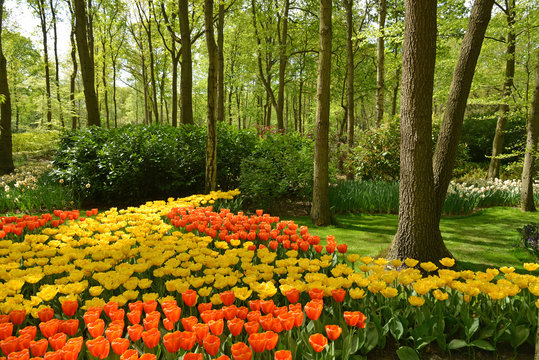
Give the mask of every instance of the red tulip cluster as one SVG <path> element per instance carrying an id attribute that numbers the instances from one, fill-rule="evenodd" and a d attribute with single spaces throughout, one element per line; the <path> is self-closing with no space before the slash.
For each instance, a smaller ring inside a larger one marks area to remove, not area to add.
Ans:
<path id="1" fill-rule="evenodd" d="M 291 221 L 280 221 L 279 217 L 273 217 L 268 214 L 263 214 L 263 210 L 257 210 L 255 215 L 247 216 L 240 212 L 236 215 L 232 213 L 227 209 L 223 209 L 218 213 L 212 211 L 212 207 L 202 208 L 191 208 L 173 208 L 167 215 L 173 226 L 183 228 L 189 232 L 197 232 L 213 238 L 218 238 L 222 241 L 240 240 L 253 242 L 252 250 L 265 247 L 274 250 L 280 248 L 306 251 L 314 251 L 320 254 L 324 248 L 320 241 L 320 237 L 309 235 L 307 227 L 303 226 L 298 229 L 298 225 Z M 337 244 L 333 236 L 327 236 L 326 253 L 332 254 L 336 250 L 341 253 L 347 253 L 347 244 Z"/>

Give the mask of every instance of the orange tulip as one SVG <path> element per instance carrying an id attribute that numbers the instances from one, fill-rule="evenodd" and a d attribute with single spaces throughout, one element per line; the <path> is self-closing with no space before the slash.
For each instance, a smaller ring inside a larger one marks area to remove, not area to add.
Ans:
<path id="1" fill-rule="evenodd" d="M 23 323 L 25 319 L 26 315 L 26 310 L 22 309 L 24 310 L 14 310 L 10 312 L 9 317 L 10 321 L 15 325 L 19 325 Z"/>
<path id="2" fill-rule="evenodd" d="M 268 350 L 270 351 L 274 349 L 277 344 L 279 339 L 279 335 L 276 333 L 272 331 L 268 331 L 265 333 L 266 337 L 266 350 Z"/>
<path id="3" fill-rule="evenodd" d="M 319 352 L 323 351 L 328 344 L 328 340 L 326 337 L 319 333 L 312 335 L 309 338 L 309 342 L 311 346 L 315 352 Z"/>
<path id="4" fill-rule="evenodd" d="M 171 306 L 164 308 L 163 311 L 167 319 L 175 323 L 175 322 L 179 321 L 181 314 L 181 308 L 177 306 Z"/>
<path id="5" fill-rule="evenodd" d="M 244 320 L 246 319 L 248 312 L 249 314 L 249 310 L 247 307 L 243 306 L 242 307 L 238 307 L 237 310 L 236 316 L 241 319 Z"/>
<path id="6" fill-rule="evenodd" d="M 266 331 L 271 329 L 273 325 L 273 316 L 272 314 L 269 314 L 262 316 L 259 318 L 259 322 L 263 329 Z"/>
<path id="7" fill-rule="evenodd" d="M 167 333 L 163 338 L 163 343 L 166 349 L 169 353 L 175 353 L 179 351 L 182 334 L 180 331 L 178 331 L 171 333 Z"/>
<path id="8" fill-rule="evenodd" d="M 290 312 L 286 312 L 288 313 L 280 314 L 278 317 L 283 329 L 287 331 L 292 329 L 294 327 L 295 323 L 295 315 Z"/>
<path id="9" fill-rule="evenodd" d="M 156 315 L 152 316 L 148 316 L 143 320 L 143 324 L 146 331 L 147 331 L 154 328 L 158 328 L 160 320 L 160 316 L 154 316 Z"/>
<path id="10" fill-rule="evenodd" d="M 365 328 L 365 323 L 367 318 L 362 312 L 358 311 L 359 315 L 358 321 L 356 325 L 358 327 L 362 329 Z"/>
<path id="11" fill-rule="evenodd" d="M 18 338 L 14 336 L 11 336 L 1 341 L 0 342 L 0 347 L 4 355 L 9 356 L 9 354 L 18 350 Z"/>
<path id="12" fill-rule="evenodd" d="M 135 324 L 131 326 L 128 326 L 127 328 L 129 336 L 129 337 L 132 341 L 136 341 L 140 340 L 141 337 L 144 330 L 144 328 L 139 324 Z"/>
<path id="13" fill-rule="evenodd" d="M 286 296 L 289 302 L 293 304 L 297 303 L 299 300 L 299 296 L 300 294 L 298 290 L 294 288 L 287 291 L 286 292 Z"/>
<path id="14" fill-rule="evenodd" d="M 158 303 L 154 300 L 149 300 L 143 303 L 144 312 L 147 314 L 152 313 L 150 312 L 156 311 Z"/>
<path id="15" fill-rule="evenodd" d="M 52 336 L 58 332 L 59 324 L 59 320 L 57 319 L 52 319 L 44 323 L 40 323 L 39 326 L 40 330 L 44 337 L 48 338 Z"/>
<path id="16" fill-rule="evenodd" d="M 183 360 L 203 360 L 203 354 L 199 353 L 195 353 L 189 352 L 184 355 Z"/>
<path id="17" fill-rule="evenodd" d="M 139 357 L 139 360 L 156 360 L 156 356 L 155 354 L 147 353 Z"/>
<path id="18" fill-rule="evenodd" d="M 309 295 L 312 300 L 318 299 L 323 300 L 324 295 L 324 291 L 321 289 L 314 288 L 316 289 L 312 289 L 309 291 Z"/>
<path id="19" fill-rule="evenodd" d="M 249 335 L 248 340 L 249 343 L 254 352 L 259 353 L 260 353 L 266 350 L 266 343 L 267 339 L 265 333 L 254 333 Z"/>
<path id="20" fill-rule="evenodd" d="M 93 338 L 96 338 L 102 335 L 104 330 L 105 324 L 104 320 L 102 319 L 97 319 L 97 320 L 87 325 L 87 327 L 88 331 Z"/>
<path id="21" fill-rule="evenodd" d="M 306 314 L 309 319 L 313 320 L 317 320 L 320 316 L 322 312 L 323 308 L 323 304 L 319 302 L 315 302 L 311 301 L 306 304 L 304 309 Z"/>
<path id="22" fill-rule="evenodd" d="M 65 346 L 69 346 L 73 348 L 74 351 L 79 352 L 81 351 L 84 341 L 82 336 L 80 336 L 78 337 L 72 338 L 68 340 Z"/>
<path id="23" fill-rule="evenodd" d="M 54 317 L 54 310 L 51 308 L 42 308 L 38 313 L 38 318 L 39 318 L 41 322 L 46 322 L 50 320 Z"/>
<path id="24" fill-rule="evenodd" d="M 139 310 L 134 310 L 127 313 L 127 317 L 130 323 L 133 324 L 139 324 L 141 320 L 141 318 L 142 312 Z"/>
<path id="25" fill-rule="evenodd" d="M 157 346 L 159 343 L 160 338 L 161 334 L 157 328 L 153 328 L 151 329 L 142 333 L 142 338 L 144 343 L 147 347 L 151 349 Z"/>
<path id="26" fill-rule="evenodd" d="M 237 307 L 234 305 L 230 305 L 232 306 L 225 306 L 222 308 L 224 315 L 224 316 L 227 320 L 231 320 L 236 317 L 237 313 Z"/>
<path id="27" fill-rule="evenodd" d="M 292 360 L 292 355 L 291 351 L 287 350 L 280 350 L 275 353 L 275 355 L 274 360 Z"/>
<path id="28" fill-rule="evenodd" d="M 128 349 L 120 356 L 120 360 L 138 360 L 139 357 L 138 352 L 137 350 L 133 349 Z"/>
<path id="29" fill-rule="evenodd" d="M 111 341 L 111 345 L 112 349 L 115 354 L 120 355 L 124 354 L 127 350 L 130 344 L 130 343 L 129 339 L 120 337 L 118 337 Z"/>
<path id="30" fill-rule="evenodd" d="M 100 312 L 87 310 L 83 317 L 85 324 L 87 325 L 94 322 L 99 319 L 100 315 Z"/>
<path id="31" fill-rule="evenodd" d="M 261 315 L 260 311 L 252 311 L 248 313 L 246 319 L 248 320 L 246 321 L 252 322 L 250 321 L 258 322 L 261 316 Z"/>
<path id="32" fill-rule="evenodd" d="M 186 331 L 193 331 L 193 325 L 197 324 L 198 323 L 198 319 L 196 317 L 192 316 L 190 317 L 181 319 L 181 322 L 183 326 Z"/>
<path id="33" fill-rule="evenodd" d="M 110 349 L 110 343 L 102 336 L 98 337 L 94 339 L 86 341 L 86 345 L 88 349 L 93 356 L 98 358 L 100 359 L 104 359 L 109 355 Z"/>
<path id="34" fill-rule="evenodd" d="M 13 335 L 13 323 L 9 322 L 4 322 L 6 323 L 0 323 L 0 340 L 3 340 Z"/>
<path id="35" fill-rule="evenodd" d="M 205 351 L 210 355 L 213 356 L 218 352 L 220 345 L 220 338 L 214 335 L 209 335 L 207 336 L 206 336 L 203 342 L 203 346 Z"/>
<path id="36" fill-rule="evenodd" d="M 210 302 L 208 303 L 200 303 L 197 308 L 198 308 L 199 313 L 201 314 L 205 311 L 210 310 L 212 309 L 212 305 L 214 305 Z"/>
<path id="37" fill-rule="evenodd" d="M 329 340 L 333 341 L 339 338 L 342 332 L 342 328 L 337 325 L 326 325 L 325 328 Z"/>
<path id="38" fill-rule="evenodd" d="M 260 307 L 261 309 L 265 314 L 272 313 L 275 307 L 273 300 L 264 300 L 260 302 Z"/>
<path id="39" fill-rule="evenodd" d="M 358 312 L 354 311 L 344 311 L 344 318 L 348 326 L 356 326 L 357 323 L 359 319 L 359 315 Z"/>
<path id="40" fill-rule="evenodd" d="M 244 324 L 244 327 L 247 333 L 248 334 L 250 335 L 254 333 L 257 333 L 259 329 L 260 324 L 256 321 L 249 321 Z"/>
<path id="41" fill-rule="evenodd" d="M 171 331 L 175 328 L 174 327 L 175 323 L 166 318 L 164 319 L 163 320 L 163 326 L 164 326 L 166 330 Z"/>
<path id="42" fill-rule="evenodd" d="M 337 302 L 343 302 L 346 295 L 346 290 L 342 289 L 333 289 L 332 292 L 333 299 Z"/>
<path id="43" fill-rule="evenodd" d="M 16 352 L 9 353 L 8 360 L 29 360 L 30 356 L 29 350 L 28 349 L 23 349 L 23 350 Z"/>
<path id="44" fill-rule="evenodd" d="M 207 324 L 203 323 L 198 323 L 194 325 L 193 326 L 193 330 L 196 336 L 198 344 L 202 345 L 203 340 L 209 335 L 209 327 Z"/>
<path id="45" fill-rule="evenodd" d="M 229 356 L 225 355 L 221 355 L 221 356 L 215 359 L 216 360 L 231 360 Z"/>
<path id="46" fill-rule="evenodd" d="M 68 319 L 70 320 L 62 321 L 59 325 L 59 331 L 64 333 L 69 336 L 73 336 L 77 333 L 79 326 L 79 320 L 77 319 Z"/>
<path id="47" fill-rule="evenodd" d="M 213 334 L 213 335 L 220 336 L 223 332 L 224 325 L 224 321 L 221 319 L 217 320 L 210 320 L 208 323 L 210 329 Z"/>
<path id="48" fill-rule="evenodd" d="M 229 328 L 230 332 L 233 336 L 238 336 L 242 331 L 244 323 L 244 321 L 238 318 L 233 318 L 235 319 L 229 320 L 227 322 L 227 327 Z"/>
<path id="49" fill-rule="evenodd" d="M 190 331 L 184 331 L 182 334 L 180 341 L 180 346 L 182 350 L 188 350 L 192 349 L 195 344 L 197 338 L 195 333 Z"/>
<path id="50" fill-rule="evenodd" d="M 38 341 L 31 341 L 30 343 L 30 347 L 29 347 L 31 352 L 34 357 L 43 357 L 46 352 L 48 347 L 48 343 L 47 339 L 42 339 Z"/>
<path id="51" fill-rule="evenodd" d="M 130 311 L 138 311 L 142 312 L 144 309 L 144 304 L 142 301 L 138 300 L 136 302 L 130 303 L 128 305 Z"/>
<path id="52" fill-rule="evenodd" d="M 225 306 L 229 306 L 233 304 L 235 300 L 235 296 L 234 292 L 229 290 L 219 294 L 222 302 Z"/>
<path id="53" fill-rule="evenodd" d="M 116 302 L 108 301 L 110 302 L 106 303 L 103 307 L 103 311 L 104 310 L 106 315 L 110 317 L 110 313 L 114 311 L 118 310 L 119 306 L 120 305 Z"/>
<path id="54" fill-rule="evenodd" d="M 112 321 L 120 320 L 124 321 L 123 320 L 125 316 L 125 310 L 123 309 L 119 309 L 117 310 L 112 310 L 109 314 L 109 316 Z"/>
<path id="55" fill-rule="evenodd" d="M 61 306 L 63 311 L 65 315 L 69 317 L 73 316 L 76 312 L 78 308 L 78 302 L 73 300 L 74 301 L 64 301 Z"/>
<path id="56" fill-rule="evenodd" d="M 50 352 L 46 352 L 43 358 L 43 360 L 62 360 L 61 357 L 61 352 L 52 351 Z"/>
<path id="57" fill-rule="evenodd" d="M 261 304 L 261 300 L 253 300 L 249 301 L 249 306 L 252 312 L 253 311 L 260 311 Z"/>
<path id="58" fill-rule="evenodd" d="M 245 343 L 241 342 L 237 343 L 236 343 L 231 346 L 231 350 L 232 356 L 234 360 L 250 360 L 252 357 L 252 351 Z"/>
<path id="59" fill-rule="evenodd" d="M 110 326 L 106 329 L 105 334 L 106 337 L 109 342 L 112 342 L 114 339 L 122 337 L 123 331 L 123 329 L 117 326 L 112 326 L 108 325 Z"/>
<path id="60" fill-rule="evenodd" d="M 196 304 L 198 295 L 197 292 L 191 289 L 190 289 L 183 293 L 182 294 L 182 299 L 185 305 L 189 307 L 191 307 L 195 305 Z"/>
<path id="61" fill-rule="evenodd" d="M 67 335 L 63 333 L 60 332 L 48 338 L 49 343 L 53 349 L 54 350 L 56 351 L 61 349 L 65 344 L 67 340 Z"/>

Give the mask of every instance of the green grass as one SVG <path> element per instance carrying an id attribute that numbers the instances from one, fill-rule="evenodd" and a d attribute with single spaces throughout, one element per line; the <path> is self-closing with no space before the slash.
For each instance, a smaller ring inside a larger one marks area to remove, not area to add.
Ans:
<path id="1" fill-rule="evenodd" d="M 482 209 L 474 215 L 446 217 L 442 218 L 440 226 L 445 243 L 456 259 L 461 268 L 477 271 L 484 270 L 489 267 L 513 266 L 518 270 L 523 270 L 522 263 L 535 261 L 525 250 L 512 246 L 518 242 L 519 234 L 516 229 L 526 224 L 539 222 L 539 213 L 522 213 L 518 208 L 500 207 Z M 317 235 L 324 239 L 328 235 L 334 235 L 337 241 L 348 244 L 350 251 L 361 255 L 376 256 L 386 249 L 390 244 L 397 230 L 398 220 L 397 215 L 384 214 L 380 215 L 360 214 L 336 215 L 339 225 L 322 228 L 313 226 L 308 217 L 298 217 L 290 219 L 301 225 L 308 225 L 311 235 Z"/>

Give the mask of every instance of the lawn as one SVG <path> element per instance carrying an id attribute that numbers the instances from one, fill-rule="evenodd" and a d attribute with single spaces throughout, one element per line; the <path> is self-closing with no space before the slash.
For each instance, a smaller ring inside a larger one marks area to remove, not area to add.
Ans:
<path id="1" fill-rule="evenodd" d="M 442 218 L 440 226 L 446 245 L 457 260 L 460 267 L 474 271 L 483 270 L 489 267 L 513 266 L 518 270 L 524 271 L 522 266 L 523 262 L 530 262 L 535 260 L 523 249 L 514 247 L 519 236 L 516 229 L 528 223 L 539 223 L 539 213 L 522 213 L 518 208 L 502 207 L 484 208 L 473 215 L 446 217 Z M 308 225 L 311 233 L 324 238 L 328 235 L 334 235 L 337 241 L 347 243 L 351 252 L 355 252 L 361 255 L 376 256 L 383 252 L 389 245 L 396 232 L 398 223 L 398 216 L 386 214 L 377 215 L 365 214 L 346 214 L 335 216 L 339 224 L 323 228 L 313 226 L 308 217 L 290 218 L 300 225 Z"/>

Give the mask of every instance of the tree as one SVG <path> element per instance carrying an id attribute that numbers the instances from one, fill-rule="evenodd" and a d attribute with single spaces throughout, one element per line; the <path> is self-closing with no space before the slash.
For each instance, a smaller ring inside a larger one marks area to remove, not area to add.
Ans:
<path id="1" fill-rule="evenodd" d="M 505 41 L 506 45 L 506 60 L 505 77 L 503 87 L 503 98 L 499 110 L 499 115 L 492 147 L 492 152 L 487 177 L 491 179 L 499 177 L 500 165 L 500 161 L 499 157 L 503 151 L 505 130 L 509 111 L 509 100 L 513 90 L 514 85 L 515 67 L 515 45 L 516 37 L 514 28 L 515 24 L 515 0 L 505 0 L 505 8 L 501 8 L 506 16 L 508 31 Z"/>
<path id="2" fill-rule="evenodd" d="M 74 12 L 71 0 L 67 0 L 68 6 L 71 16 L 71 30 L 70 34 L 71 50 L 70 54 L 72 63 L 72 71 L 70 77 L 70 95 L 69 95 L 71 107 L 71 113 L 72 125 L 71 127 L 74 131 L 77 127 L 77 123 L 78 115 L 76 105 L 75 97 L 76 81 L 78 69 L 77 61 L 76 32 L 75 20 L 74 16 Z"/>
<path id="3" fill-rule="evenodd" d="M 527 134 L 526 149 L 522 174 L 521 191 L 521 211 L 536 211 L 534 200 L 533 188 L 535 167 L 535 158 L 537 154 L 537 145 L 539 126 L 539 60 L 535 69 L 535 84 L 531 108 L 527 126 Z M 537 50 L 538 59 L 539 57 L 539 50 Z"/>
<path id="4" fill-rule="evenodd" d="M 10 174 L 14 169 L 12 150 L 11 119 L 12 114 L 11 103 L 7 73 L 7 62 L 3 52 L 2 43 L 2 30 L 3 20 L 4 0 L 0 0 L 0 98 L 1 96 L 0 108 L 0 175 Z"/>
<path id="5" fill-rule="evenodd" d="M 319 23 L 319 50 L 317 92 L 316 125 L 314 165 L 313 201 L 310 215 L 313 223 L 318 226 L 328 226 L 331 222 L 331 217 L 329 203 L 329 176 L 328 155 L 329 151 L 328 147 L 330 99 L 331 49 L 332 51 L 332 0 L 320 0 Z"/>
<path id="6" fill-rule="evenodd" d="M 74 0 L 75 32 L 81 70 L 88 120 L 88 126 L 101 126 L 101 123 L 98 102 L 95 89 L 95 67 L 93 53 L 93 32 L 88 32 L 88 18 L 87 7 L 88 3 L 84 0 Z"/>
<path id="7" fill-rule="evenodd" d="M 355 110 L 354 105 L 354 52 L 352 39 L 353 31 L 353 0 L 343 0 L 346 10 L 346 19 L 347 33 L 346 37 L 347 59 L 347 76 L 346 80 L 347 98 L 347 106 L 346 110 L 347 120 L 347 139 L 348 151 L 352 150 L 354 143 L 354 131 L 355 123 L 354 114 Z"/>
<path id="8" fill-rule="evenodd" d="M 58 47 L 57 22 L 56 14 L 57 12 L 57 4 L 54 0 L 50 0 L 50 7 L 51 11 L 53 28 L 54 42 L 54 47 L 55 69 L 55 74 L 56 96 L 59 107 L 59 117 L 62 128 L 65 127 L 63 116 L 63 112 L 60 91 L 59 70 Z"/>
<path id="9" fill-rule="evenodd" d="M 209 66 L 208 64 L 207 91 L 207 131 L 206 154 L 205 187 L 205 192 L 215 191 L 217 187 L 217 145 L 216 122 L 216 85 L 217 71 L 216 67 L 218 59 L 217 48 L 215 41 L 213 26 L 213 0 L 205 0 L 204 7 L 205 31 Z"/>
<path id="10" fill-rule="evenodd" d="M 383 121 L 384 107 L 384 93 L 385 89 L 384 84 L 384 76 L 385 68 L 384 64 L 385 58 L 385 52 L 384 39 L 385 25 L 387 9 L 386 0 L 379 0 L 378 17 L 379 34 L 377 40 L 377 76 L 376 99 L 376 126 L 379 127 Z"/>
<path id="11" fill-rule="evenodd" d="M 388 254 L 388 258 L 404 259 L 408 257 L 424 261 L 435 261 L 451 254 L 443 242 L 439 228 L 442 207 L 453 168 L 467 100 L 475 68 L 494 1 L 490 0 L 475 0 L 453 77 L 445 113 L 434 157 L 432 159 L 432 106 L 434 71 L 436 51 L 436 2 L 429 0 L 414 1 L 405 0 L 405 28 L 403 48 L 401 117 L 401 163 L 399 197 L 399 222 L 398 229 Z"/>
<path id="12" fill-rule="evenodd" d="M 178 13 L 179 17 L 181 44 L 181 77 L 180 81 L 181 95 L 181 123 L 186 124 L 193 124 L 194 122 L 193 118 L 192 95 L 193 84 L 192 77 L 192 64 L 191 41 L 191 32 L 189 20 L 189 13 L 187 0 L 178 0 L 179 2 Z"/>

